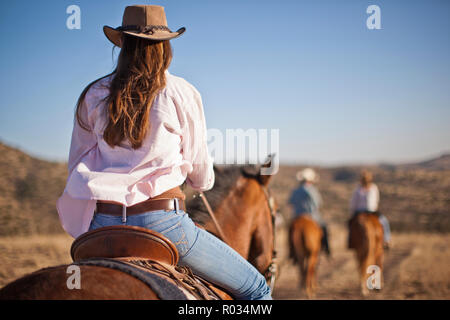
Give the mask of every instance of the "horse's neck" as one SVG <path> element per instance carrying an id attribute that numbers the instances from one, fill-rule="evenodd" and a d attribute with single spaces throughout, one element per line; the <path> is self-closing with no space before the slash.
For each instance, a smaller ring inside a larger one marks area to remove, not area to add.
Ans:
<path id="1" fill-rule="evenodd" d="M 252 221 L 251 217 L 245 216 L 245 211 L 238 205 L 232 205 L 230 206 L 222 207 L 217 213 L 217 217 L 218 221 L 222 228 L 228 243 L 226 243 L 230 246 L 246 259 L 248 259 L 249 252 L 251 240 L 251 225 Z"/>
<path id="2" fill-rule="evenodd" d="M 248 186 L 247 190 L 249 189 L 253 190 L 254 194 L 246 194 L 245 197 L 241 197 L 243 201 L 232 201 L 233 195 L 232 193 L 225 203 L 219 208 L 217 216 L 220 224 L 224 230 L 225 235 L 229 242 L 228 244 L 244 257 L 255 265 L 259 269 L 264 270 L 268 265 L 272 257 L 273 247 L 273 233 L 270 213 L 268 211 L 268 206 L 266 198 L 259 187 L 252 186 L 252 189 Z"/>

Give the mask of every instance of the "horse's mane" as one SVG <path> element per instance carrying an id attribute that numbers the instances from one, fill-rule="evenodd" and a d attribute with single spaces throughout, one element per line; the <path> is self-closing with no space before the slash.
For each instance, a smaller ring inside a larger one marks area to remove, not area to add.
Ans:
<path id="1" fill-rule="evenodd" d="M 238 166 L 235 165 L 231 166 L 218 167 L 214 166 L 215 178 L 214 186 L 211 190 L 203 192 L 205 195 L 213 211 L 217 209 L 235 185 L 238 179 L 242 176 L 250 178 L 255 177 L 250 171 L 249 166 Z M 209 215 L 206 207 L 200 197 L 197 196 L 186 202 L 187 211 L 191 219 L 196 222 L 203 225 L 211 219 Z"/>

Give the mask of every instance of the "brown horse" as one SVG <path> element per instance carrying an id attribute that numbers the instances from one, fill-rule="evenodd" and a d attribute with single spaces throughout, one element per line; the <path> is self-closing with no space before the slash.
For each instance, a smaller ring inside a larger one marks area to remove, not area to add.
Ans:
<path id="1" fill-rule="evenodd" d="M 369 267 L 374 265 L 378 267 L 380 271 L 380 284 L 382 281 L 382 274 L 384 253 L 383 246 L 383 228 L 377 216 L 371 213 L 358 213 L 350 222 L 350 248 L 355 249 L 357 259 L 359 264 L 360 280 L 361 292 L 364 296 L 368 295 L 368 286 L 367 282 L 372 272 Z"/>
<path id="2" fill-rule="evenodd" d="M 300 287 L 307 292 L 306 293 L 309 298 L 313 297 L 317 286 L 316 275 L 316 269 L 321 248 L 321 242 L 323 234 L 321 227 L 308 215 L 303 215 L 292 221 L 289 233 L 290 257 L 299 265 L 300 277 Z"/>
<path id="3" fill-rule="evenodd" d="M 215 214 L 229 245 L 251 263 L 262 273 L 266 272 L 273 258 L 274 242 L 274 227 L 272 219 L 275 209 L 270 207 L 271 199 L 267 187 L 271 176 L 252 172 L 247 167 L 227 167 L 216 170 L 216 175 L 220 177 L 216 182 L 214 188 L 210 191 L 204 192 Z M 210 232 L 218 236 L 218 231 L 209 215 L 204 204 L 198 197 L 188 204 L 188 211 L 193 220 Z"/>
<path id="4" fill-rule="evenodd" d="M 221 169 L 215 168 L 216 176 L 216 183 L 213 189 L 205 193 L 225 234 L 230 246 L 251 262 L 262 273 L 267 271 L 272 261 L 274 240 L 271 210 L 267 196 L 267 185 L 271 176 L 261 175 L 259 171 L 255 173 L 249 173 L 245 167 L 234 166 Z M 0 290 L 0 299 L 156 299 L 161 298 L 147 284 L 128 274 L 111 268 L 89 265 L 79 265 L 82 276 L 81 289 L 68 289 L 67 282 L 69 277 L 68 270 L 69 264 L 39 270 L 9 284 Z M 187 211 L 195 222 L 199 222 L 208 231 L 216 233 L 215 228 L 208 217 L 200 199 L 195 197 L 187 206 Z M 218 294 L 223 298 L 230 298 L 227 294 Z"/>

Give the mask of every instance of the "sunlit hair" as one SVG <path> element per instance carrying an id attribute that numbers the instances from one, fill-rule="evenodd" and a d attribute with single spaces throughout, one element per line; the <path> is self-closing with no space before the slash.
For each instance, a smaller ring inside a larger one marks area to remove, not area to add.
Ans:
<path id="1" fill-rule="evenodd" d="M 129 142 L 135 150 L 141 146 L 150 126 L 149 120 L 150 110 L 155 97 L 166 84 L 165 72 L 169 67 L 172 57 L 172 50 L 169 40 L 157 42 L 130 36 L 124 35 L 122 43 L 122 47 L 114 74 L 109 87 L 109 95 L 105 98 L 106 114 L 108 121 L 103 133 L 104 140 L 112 147 L 120 145 L 126 138 Z M 82 128 L 89 130 L 88 126 L 81 117 L 83 101 L 88 90 L 93 84 L 109 75 L 94 81 L 85 88 L 77 102 L 76 117 L 79 124 Z"/>
<path id="2" fill-rule="evenodd" d="M 371 172 L 367 170 L 363 170 L 361 173 L 360 180 L 362 186 L 366 187 L 370 186 L 370 185 L 373 181 L 373 176 Z"/>

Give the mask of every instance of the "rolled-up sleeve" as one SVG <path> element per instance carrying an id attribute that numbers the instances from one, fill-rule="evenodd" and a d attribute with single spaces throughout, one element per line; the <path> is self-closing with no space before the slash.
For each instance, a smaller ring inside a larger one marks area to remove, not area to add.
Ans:
<path id="1" fill-rule="evenodd" d="M 215 179 L 213 165 L 213 160 L 209 155 L 207 143 L 207 130 L 203 107 L 201 96 L 199 92 L 194 89 L 194 93 L 191 108 L 189 108 L 190 114 L 188 114 L 186 118 L 187 122 L 186 129 L 184 133 L 187 142 L 185 155 L 192 164 L 192 170 L 187 177 L 187 181 L 192 188 L 199 191 L 205 191 L 210 189 L 213 187 Z"/>

